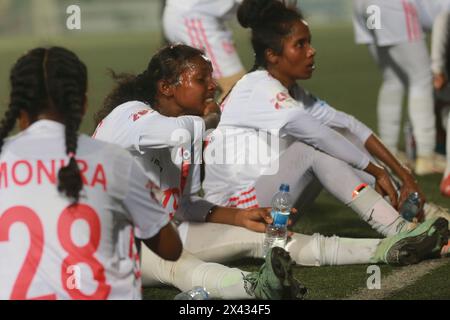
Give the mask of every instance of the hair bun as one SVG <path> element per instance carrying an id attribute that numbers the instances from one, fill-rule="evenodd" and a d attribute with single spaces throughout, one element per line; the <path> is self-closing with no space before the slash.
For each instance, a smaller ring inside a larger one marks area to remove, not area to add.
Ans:
<path id="1" fill-rule="evenodd" d="M 264 23 L 264 14 L 271 10 L 269 10 L 273 5 L 282 4 L 275 0 L 244 0 L 240 6 L 239 6 L 237 14 L 237 18 L 242 27 L 247 28 L 254 28 L 259 24 Z"/>

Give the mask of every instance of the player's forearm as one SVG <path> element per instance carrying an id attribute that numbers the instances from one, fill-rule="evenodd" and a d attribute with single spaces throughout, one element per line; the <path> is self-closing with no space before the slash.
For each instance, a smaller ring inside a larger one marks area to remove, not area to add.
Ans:
<path id="1" fill-rule="evenodd" d="M 170 223 L 169 223 L 161 229 L 156 235 L 151 238 L 147 239 L 143 239 L 144 244 L 155 253 L 162 258 L 166 260 L 175 261 L 180 257 L 183 248 L 181 240 L 174 226 Z"/>
<path id="2" fill-rule="evenodd" d="M 206 218 L 207 223 L 208 222 L 219 223 L 233 225 L 238 226 L 242 226 L 242 222 L 241 224 L 239 214 L 239 209 L 216 206 L 211 211 Z"/>
<path id="3" fill-rule="evenodd" d="M 396 157 L 391 153 L 375 134 L 371 134 L 366 141 L 365 146 L 369 153 L 381 161 L 388 167 L 403 181 L 413 178 L 413 177 L 409 169 L 400 163 Z"/>

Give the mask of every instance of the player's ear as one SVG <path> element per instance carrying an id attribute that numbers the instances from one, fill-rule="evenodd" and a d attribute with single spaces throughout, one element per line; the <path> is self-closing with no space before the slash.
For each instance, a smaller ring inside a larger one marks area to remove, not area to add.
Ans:
<path id="1" fill-rule="evenodd" d="M 278 55 L 270 48 L 269 48 L 265 50 L 265 57 L 266 61 L 270 64 L 277 64 L 279 59 L 279 55 Z"/>
<path id="2" fill-rule="evenodd" d="M 157 85 L 158 89 L 158 93 L 166 97 L 170 97 L 173 96 L 174 92 L 174 88 L 173 84 L 172 84 L 166 80 L 160 80 Z"/>

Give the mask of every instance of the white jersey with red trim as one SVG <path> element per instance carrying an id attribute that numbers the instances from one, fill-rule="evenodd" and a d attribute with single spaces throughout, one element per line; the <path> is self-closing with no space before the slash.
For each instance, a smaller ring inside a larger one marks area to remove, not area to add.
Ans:
<path id="1" fill-rule="evenodd" d="M 162 205 L 171 216 L 175 216 L 178 220 L 187 221 L 205 221 L 207 213 L 213 205 L 197 196 L 201 187 L 200 180 L 200 172 L 201 152 L 204 129 L 204 122 L 200 117 L 192 116 L 168 117 L 162 115 L 154 110 L 150 106 L 138 101 L 130 101 L 117 107 L 105 118 L 99 124 L 94 134 L 94 138 L 118 144 L 129 151 L 144 168 L 149 178 L 163 191 L 158 197 Z"/>
<path id="2" fill-rule="evenodd" d="M 188 12 L 195 12 L 216 17 L 222 18 L 232 13 L 236 10 L 237 5 L 243 1 L 241 0 L 181 0 L 167 0 L 165 5 L 169 8 L 173 8 L 177 10 Z"/>
<path id="3" fill-rule="evenodd" d="M 225 21 L 230 19 L 236 13 L 238 1 L 232 0 L 190 0 L 186 1 L 174 0 L 168 0 L 163 15 L 163 27 L 165 35 L 171 43 L 183 43 L 204 51 L 211 62 L 213 67 L 213 74 L 214 78 L 219 79 L 233 76 L 243 71 L 244 69 L 235 47 L 231 31 L 225 23 Z"/>
<path id="4" fill-rule="evenodd" d="M 283 168 L 277 168 L 277 160 L 293 141 L 299 140 L 346 162 L 359 169 L 363 169 L 369 164 L 369 158 L 336 130 L 345 130 L 356 137 L 363 144 L 372 133 L 369 128 L 351 116 L 332 108 L 325 102 L 316 98 L 299 86 L 294 87 L 290 94 L 286 88 L 265 70 L 259 70 L 248 74 L 238 81 L 221 108 L 223 112 L 218 128 L 211 134 L 205 151 L 206 173 L 203 189 L 207 200 L 217 204 L 226 206 L 249 207 L 256 206 L 255 183 L 262 174 L 275 174 Z"/>
<path id="5" fill-rule="evenodd" d="M 355 32 L 355 42 L 361 44 L 375 44 L 378 46 L 386 46 L 400 43 L 417 41 L 424 38 L 420 21 L 417 5 L 415 0 L 354 0 L 353 5 L 353 24 Z M 376 25 L 379 18 L 380 25 Z"/>
<path id="6" fill-rule="evenodd" d="M 59 170 L 68 160 L 65 150 L 65 128 L 61 123 L 41 119 L 19 134 L 5 141 L 0 157 L 0 299 L 141 299 L 140 267 L 133 235 L 145 239 L 153 237 L 170 219 L 156 200 L 152 199 L 150 190 L 145 188 L 149 181 L 140 165 L 125 151 L 113 145 L 94 140 L 84 135 L 79 136 L 76 158 L 82 175 L 83 187 L 78 205 L 71 207 L 68 198 L 57 191 L 57 178 Z"/>

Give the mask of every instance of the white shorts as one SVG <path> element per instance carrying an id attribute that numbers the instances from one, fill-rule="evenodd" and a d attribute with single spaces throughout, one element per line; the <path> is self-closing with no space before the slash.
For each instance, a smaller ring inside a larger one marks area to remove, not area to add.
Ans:
<path id="1" fill-rule="evenodd" d="M 191 13 L 181 12 L 172 8 L 166 8 L 163 15 L 163 26 L 165 35 L 170 42 L 175 43 L 183 43 L 199 49 L 203 50 L 211 61 L 214 71 L 214 78 L 218 79 L 232 76 L 244 70 L 244 68 L 237 53 L 232 37 L 232 33 L 225 24 L 224 20 L 214 17 Z"/>
<path id="2" fill-rule="evenodd" d="M 400 43 L 417 41 L 423 39 L 424 37 L 418 15 L 418 12 L 414 1 L 408 0 L 355 0 L 353 7 L 353 22 L 355 33 L 355 42 L 361 44 L 374 44 L 378 46 L 386 46 Z M 375 17 L 376 13 L 367 8 L 371 6 L 377 6 L 379 9 L 379 14 L 380 28 L 369 28 L 367 21 Z"/>

